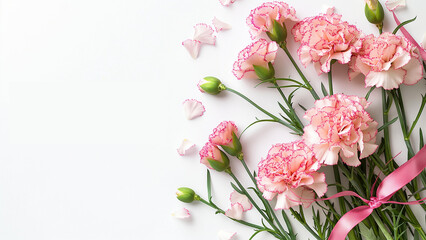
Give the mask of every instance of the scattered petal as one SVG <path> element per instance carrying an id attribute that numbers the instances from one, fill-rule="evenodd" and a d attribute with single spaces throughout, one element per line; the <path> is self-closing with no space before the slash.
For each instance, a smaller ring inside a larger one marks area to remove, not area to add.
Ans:
<path id="1" fill-rule="evenodd" d="M 214 31 L 212 27 L 208 25 L 203 23 L 199 23 L 194 26 L 195 31 L 193 39 L 206 44 L 215 45 L 216 38 L 217 37 L 213 35 L 214 33 Z"/>
<path id="2" fill-rule="evenodd" d="M 224 6 L 228 6 L 235 2 L 237 0 L 219 0 L 220 3 Z"/>
<path id="3" fill-rule="evenodd" d="M 226 211 L 225 214 L 227 216 L 234 219 L 241 220 L 243 215 L 243 208 L 240 203 L 236 203 L 232 205 L 231 208 Z"/>
<path id="4" fill-rule="evenodd" d="M 194 147 L 195 147 L 195 144 L 193 143 L 189 140 L 188 139 L 184 139 L 181 144 L 177 150 L 178 154 L 181 156 L 183 156 L 190 150 Z"/>
<path id="5" fill-rule="evenodd" d="M 188 40 L 183 41 L 182 44 L 187 50 L 193 59 L 196 59 L 198 56 L 201 45 L 201 42 L 196 40 L 186 39 Z"/>
<path id="6" fill-rule="evenodd" d="M 184 110 L 186 116 L 188 120 L 195 119 L 193 118 L 199 117 L 203 115 L 205 111 L 205 108 L 202 103 L 194 99 L 188 99 L 183 102 Z"/>
<path id="7" fill-rule="evenodd" d="M 221 240 L 229 240 L 233 238 L 236 234 L 236 232 L 229 232 L 221 230 L 218 233 L 218 238 Z"/>
<path id="8" fill-rule="evenodd" d="M 214 17 L 212 21 L 212 23 L 217 33 L 218 32 L 224 30 L 226 30 L 231 29 L 231 25 L 230 25 L 226 23 L 221 21 L 215 17 Z"/>
<path id="9" fill-rule="evenodd" d="M 243 211 L 247 211 L 252 209 L 252 205 L 249 200 L 247 196 L 239 193 L 234 190 L 231 194 L 230 197 L 231 205 L 233 205 L 237 203 L 241 205 L 243 209 Z"/>
<path id="10" fill-rule="evenodd" d="M 185 219 L 190 217 L 191 216 L 188 209 L 184 208 L 179 208 L 181 209 L 178 209 L 172 212 L 172 216 L 179 219 Z"/>
<path id="11" fill-rule="evenodd" d="M 387 8 L 389 11 L 393 11 L 401 7 L 405 7 L 406 5 L 406 1 L 404 0 L 387 0 L 385 4 Z"/>

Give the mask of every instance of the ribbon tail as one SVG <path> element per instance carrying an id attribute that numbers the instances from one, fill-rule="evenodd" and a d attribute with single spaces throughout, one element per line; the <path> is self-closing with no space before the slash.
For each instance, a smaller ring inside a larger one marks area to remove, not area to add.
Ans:
<path id="1" fill-rule="evenodd" d="M 361 206 L 354 209 L 348 212 L 340 218 L 340 219 L 335 226 L 331 233 L 329 237 L 329 240 L 345 240 L 345 239 L 348 234 L 355 226 L 361 222 L 366 218 L 373 212 L 373 208 L 369 208 L 371 207 L 364 205 L 366 206 Z"/>

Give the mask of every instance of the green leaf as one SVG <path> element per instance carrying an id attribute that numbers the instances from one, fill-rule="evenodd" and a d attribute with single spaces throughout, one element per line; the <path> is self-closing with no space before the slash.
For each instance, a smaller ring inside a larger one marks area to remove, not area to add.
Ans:
<path id="1" fill-rule="evenodd" d="M 393 32 L 393 34 L 396 34 L 400 28 L 407 24 L 412 22 L 416 20 L 417 17 L 414 17 L 414 18 L 403 22 L 397 26 Z"/>
<path id="2" fill-rule="evenodd" d="M 371 87 L 369 91 L 367 93 L 365 97 L 366 100 L 368 100 L 371 93 L 375 88 L 375 86 Z"/>
<path id="3" fill-rule="evenodd" d="M 424 147 L 424 141 L 422 129 L 420 127 L 419 131 L 419 135 L 420 141 L 419 140 L 420 144 L 420 149 Z"/>
<path id="4" fill-rule="evenodd" d="M 210 203 L 212 198 L 211 191 L 211 177 L 210 172 L 207 168 L 207 183 L 208 199 Z"/>
<path id="5" fill-rule="evenodd" d="M 375 235 L 373 230 L 368 228 L 365 224 L 361 222 L 359 225 L 360 231 L 363 238 L 363 240 L 378 240 Z"/>
<path id="6" fill-rule="evenodd" d="M 395 117 L 395 118 L 385 124 L 378 128 L 378 132 L 382 131 L 382 130 L 392 124 L 397 121 L 398 117 Z"/>
<path id="7" fill-rule="evenodd" d="M 298 104 L 306 113 L 307 110 L 303 105 L 299 104 Z"/>
<path id="8" fill-rule="evenodd" d="M 234 190 L 241 194 L 244 194 L 238 187 L 231 182 L 231 185 Z"/>
<path id="9" fill-rule="evenodd" d="M 321 81 L 321 89 L 324 96 L 324 97 L 328 96 L 328 93 L 323 83 Z"/>

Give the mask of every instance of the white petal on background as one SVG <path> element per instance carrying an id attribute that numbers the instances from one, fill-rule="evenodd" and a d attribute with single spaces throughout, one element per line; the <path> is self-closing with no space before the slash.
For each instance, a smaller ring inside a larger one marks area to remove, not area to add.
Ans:
<path id="1" fill-rule="evenodd" d="M 183 156 L 190 150 L 194 147 L 195 147 L 195 144 L 193 143 L 189 140 L 188 139 L 184 139 L 181 144 L 177 150 L 178 154 L 181 156 Z"/>
<path id="2" fill-rule="evenodd" d="M 236 1 L 237 0 L 219 0 L 220 3 L 224 6 L 228 6 Z"/>
<path id="3" fill-rule="evenodd" d="M 198 56 L 201 45 L 201 42 L 196 40 L 188 39 L 184 41 L 183 40 L 182 44 L 187 50 L 190 54 L 193 59 L 196 59 Z"/>
<path id="4" fill-rule="evenodd" d="M 185 115 L 186 116 L 188 120 L 195 119 L 193 118 L 199 117 L 203 115 L 205 111 L 205 108 L 202 103 L 194 99 L 188 99 L 184 101 L 183 104 Z"/>
<path id="5" fill-rule="evenodd" d="M 236 234 L 236 232 L 229 232 L 221 230 L 218 232 L 218 236 L 219 240 L 229 240 L 233 238 Z"/>
<path id="6" fill-rule="evenodd" d="M 172 212 L 172 216 L 179 219 L 185 219 L 190 217 L 191 216 L 188 209 L 184 208 L 179 208 L 181 209 L 176 209 L 176 210 Z"/>
<path id="7" fill-rule="evenodd" d="M 225 214 L 227 216 L 234 219 L 241 220 L 243 215 L 243 208 L 240 203 L 236 203 L 232 205 L 231 208 L 226 211 Z"/>
<path id="8" fill-rule="evenodd" d="M 385 4 L 387 8 L 389 11 L 393 11 L 398 8 L 403 7 L 407 6 L 406 5 L 406 1 L 404 0 L 387 0 Z"/>
<path id="9" fill-rule="evenodd" d="M 215 17 L 214 17 L 212 21 L 212 23 L 217 33 L 218 32 L 224 30 L 226 30 L 231 29 L 231 25 L 227 24 L 228 23 L 223 22 Z"/>
<path id="10" fill-rule="evenodd" d="M 239 193 L 234 190 L 231 194 L 230 197 L 231 205 L 233 205 L 237 203 L 241 205 L 243 209 L 243 211 L 247 211 L 251 209 L 252 209 L 252 205 L 249 200 L 247 196 Z"/>
<path id="11" fill-rule="evenodd" d="M 423 36 L 422 43 L 421 44 L 424 49 L 426 49 L 426 32 Z"/>
<path id="12" fill-rule="evenodd" d="M 212 35 L 214 34 L 214 31 L 212 27 L 208 25 L 203 23 L 199 23 L 194 26 L 195 31 L 193 39 L 206 44 L 214 45 L 216 40 L 216 36 Z"/>

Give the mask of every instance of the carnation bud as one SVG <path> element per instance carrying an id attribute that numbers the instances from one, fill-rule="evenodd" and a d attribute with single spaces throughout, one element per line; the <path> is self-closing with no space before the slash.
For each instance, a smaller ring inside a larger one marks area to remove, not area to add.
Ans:
<path id="1" fill-rule="evenodd" d="M 241 155 L 242 157 L 242 147 L 240 142 L 238 138 L 235 133 L 236 132 L 232 132 L 232 146 L 222 145 L 221 146 L 223 149 L 225 151 L 232 156 L 236 156 L 236 157 L 240 158 Z"/>
<path id="2" fill-rule="evenodd" d="M 210 94 L 215 95 L 226 89 L 226 88 L 221 82 L 218 78 L 209 76 L 199 81 L 198 86 L 198 87 L 201 92 Z"/>
<path id="3" fill-rule="evenodd" d="M 273 66 L 271 62 L 268 62 L 268 68 L 261 66 L 257 65 L 253 65 L 254 70 L 256 74 L 260 80 L 265 80 L 273 78 L 275 75 L 275 71 Z"/>
<path id="4" fill-rule="evenodd" d="M 179 187 L 176 193 L 178 201 L 179 200 L 186 203 L 190 203 L 194 201 L 195 199 L 196 194 L 195 193 L 192 189 L 185 187 L 181 187 L 180 189 Z"/>
<path id="5" fill-rule="evenodd" d="M 365 11 L 365 15 L 367 19 L 370 23 L 377 24 L 382 24 L 384 17 L 384 11 L 382 6 L 381 3 L 376 0 L 366 0 Z"/>
<path id="6" fill-rule="evenodd" d="M 229 159 L 225 153 L 221 151 L 218 147 L 210 142 L 207 142 L 203 148 L 199 152 L 201 160 L 200 162 L 208 167 L 208 168 L 213 169 L 220 172 L 225 170 L 230 167 L 229 166 Z"/>
<path id="7" fill-rule="evenodd" d="M 276 43 L 281 43 L 286 41 L 287 34 L 287 30 L 285 25 L 283 22 L 282 24 L 277 21 L 274 19 L 272 22 L 272 27 L 271 31 L 267 32 L 268 37 L 273 41 L 278 42 Z"/>
<path id="8" fill-rule="evenodd" d="M 207 160 L 212 168 L 216 170 L 217 171 L 221 172 L 229 168 L 229 159 L 225 153 L 219 150 L 220 151 L 221 159 L 222 160 L 217 160 L 208 158 Z"/>

